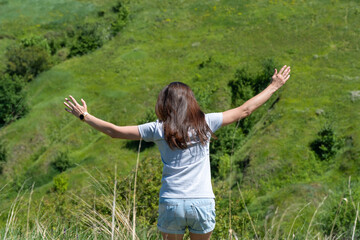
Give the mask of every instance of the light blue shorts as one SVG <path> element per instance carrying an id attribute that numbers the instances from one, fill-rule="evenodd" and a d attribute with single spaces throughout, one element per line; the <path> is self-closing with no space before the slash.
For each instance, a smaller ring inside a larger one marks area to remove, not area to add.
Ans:
<path id="1" fill-rule="evenodd" d="M 211 198 L 183 199 L 167 198 L 160 198 L 159 203 L 159 214 L 157 227 L 161 232 L 173 234 L 184 234 L 187 226 L 190 232 L 200 234 L 204 234 L 214 230 L 215 226 L 215 200 Z"/>

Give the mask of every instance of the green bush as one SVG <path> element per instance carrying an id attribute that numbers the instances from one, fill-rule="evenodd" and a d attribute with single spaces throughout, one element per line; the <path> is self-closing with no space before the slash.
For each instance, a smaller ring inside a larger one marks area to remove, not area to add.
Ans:
<path id="1" fill-rule="evenodd" d="M 75 36 L 75 40 L 70 49 L 70 53 L 69 57 L 86 54 L 99 48 L 103 45 L 104 41 L 103 42 L 104 37 L 101 30 L 101 25 L 99 24 L 94 23 L 94 24 L 87 23 L 85 24 L 76 26 L 75 32 L 76 38 Z"/>
<path id="2" fill-rule="evenodd" d="M 313 141 L 310 143 L 310 147 L 312 151 L 314 151 L 321 161 L 322 160 L 328 160 L 336 154 L 338 149 L 340 148 L 340 139 L 338 139 L 335 135 L 333 130 L 331 126 L 325 126 L 317 133 L 318 137 Z"/>
<path id="3" fill-rule="evenodd" d="M 220 165 L 225 161 L 226 163 L 226 157 L 223 156 L 232 156 L 234 149 L 237 149 L 240 145 L 244 137 L 241 128 L 237 128 L 235 124 L 233 124 L 226 127 L 219 129 L 215 134 L 217 139 L 212 140 L 210 145 L 211 173 L 214 178 L 219 178 L 217 177 L 223 178 L 227 176 L 223 174 L 225 173 L 223 168 L 222 171 Z"/>
<path id="4" fill-rule="evenodd" d="M 26 94 L 23 89 L 25 82 L 19 77 L 15 76 L 11 76 L 8 74 L 4 74 L 0 79 L 0 127 L 5 125 L 11 122 L 24 116 L 29 111 L 29 107 L 26 103 Z"/>
<path id="5" fill-rule="evenodd" d="M 258 74 L 253 82 L 252 87 L 254 90 L 254 91 L 256 94 L 262 91 L 263 90 L 271 83 L 273 74 L 276 66 L 275 62 L 273 58 L 268 58 L 262 61 L 262 69 Z"/>
<path id="6" fill-rule="evenodd" d="M 111 32 L 112 36 L 115 36 L 126 24 L 128 18 L 129 12 L 128 8 L 123 4 L 120 2 L 118 2 L 112 9 L 113 12 L 117 14 L 116 18 L 111 24 Z"/>
<path id="7" fill-rule="evenodd" d="M 23 44 L 16 46 L 12 46 L 8 48 L 5 54 L 7 61 L 6 72 L 11 75 L 15 75 L 22 76 L 25 81 L 30 81 L 36 77 L 40 73 L 50 68 L 52 64 L 51 58 L 50 54 L 48 50 L 42 46 L 38 45 L 32 45 L 28 42 L 24 42 Z"/>
<path id="8" fill-rule="evenodd" d="M 231 96 L 232 104 L 234 107 L 238 106 L 242 104 L 247 100 L 254 96 L 254 90 L 252 86 L 253 84 L 254 79 L 250 74 L 246 68 L 240 68 L 242 69 L 237 69 L 232 80 L 229 81 L 228 86 L 230 87 L 231 91 Z"/>
<path id="9" fill-rule="evenodd" d="M 67 151 L 63 152 L 61 152 L 57 155 L 55 159 L 51 164 L 52 167 L 56 170 L 60 172 L 63 172 L 67 170 L 68 168 L 73 167 L 73 165 L 70 160 Z"/>
<path id="10" fill-rule="evenodd" d="M 49 45 L 47 39 L 39 36 L 29 36 L 31 37 L 22 38 L 20 41 L 20 47 L 21 45 L 24 49 L 25 48 L 33 46 L 37 46 L 44 49 L 45 50 L 49 53 L 51 52 L 50 46 Z"/>
<path id="11" fill-rule="evenodd" d="M 245 68 L 237 69 L 234 75 L 234 78 L 228 82 L 228 86 L 230 87 L 231 91 L 231 98 L 232 106 L 237 107 L 241 105 L 251 98 L 259 93 L 267 87 L 271 82 L 271 78 L 274 72 L 275 66 L 274 60 L 271 58 L 263 60 L 262 69 L 258 74 L 252 74 Z M 242 130 L 244 134 L 248 134 L 254 125 L 261 117 L 263 113 L 258 111 L 245 118 L 240 121 L 239 126 Z"/>
<path id="12" fill-rule="evenodd" d="M 50 51 L 51 55 L 54 55 L 59 50 L 62 48 L 66 47 L 67 41 L 66 35 L 64 32 L 58 31 L 60 32 L 52 31 L 51 32 L 47 32 L 44 36 L 47 41 Z"/>
<path id="13" fill-rule="evenodd" d="M 63 174 L 59 174 L 53 178 L 53 190 L 58 193 L 61 194 L 65 193 L 67 191 L 68 185 L 68 178 Z"/>

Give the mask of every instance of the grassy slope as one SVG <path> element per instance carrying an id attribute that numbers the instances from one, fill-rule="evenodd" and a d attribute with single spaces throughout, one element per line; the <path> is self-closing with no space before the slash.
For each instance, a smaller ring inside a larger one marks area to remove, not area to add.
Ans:
<path id="1" fill-rule="evenodd" d="M 360 130 L 357 126 L 359 121 L 359 101 L 351 103 L 349 91 L 360 89 L 359 69 L 357 65 L 359 31 L 355 24 L 359 17 L 359 7 L 355 2 L 301 1 L 253 1 L 249 2 L 229 1 L 208 1 L 204 2 L 184 1 L 173 2 L 161 1 L 132 1 L 130 6 L 131 20 L 122 33 L 99 50 L 89 55 L 69 60 L 42 74 L 29 85 L 29 102 L 33 109 L 28 116 L 1 130 L 1 134 L 8 143 L 11 161 L 5 175 L 9 177 L 22 172 L 32 166 L 41 173 L 59 150 L 68 148 L 74 161 L 90 167 L 96 166 L 101 169 L 112 168 L 115 162 L 126 174 L 133 166 L 136 155 L 133 151 L 123 148 L 125 141 L 112 139 L 84 125 L 65 111 L 62 102 L 69 93 L 77 99 L 84 98 L 88 105 L 89 112 L 100 118 L 120 125 L 136 123 L 136 119 L 143 117 L 145 110 L 154 106 L 157 93 L 169 81 L 183 81 L 191 84 L 191 80 L 197 72 L 196 65 L 210 56 L 230 67 L 220 81 L 225 86 L 237 67 L 248 65 L 252 72 L 259 68 L 260 61 L 266 57 L 274 57 L 279 64 L 292 65 L 292 77 L 281 91 L 281 97 L 274 109 L 265 116 L 264 121 L 272 116 L 273 122 L 268 124 L 259 123 L 243 148 L 236 150 L 236 159 L 241 159 L 249 153 L 252 159 L 244 179 L 243 186 L 256 189 L 260 195 L 273 194 L 279 203 L 293 198 L 280 193 L 294 187 L 293 196 L 303 195 L 305 200 L 311 199 L 322 192 L 323 183 L 347 178 L 347 174 L 339 173 L 337 169 L 341 156 L 332 164 L 318 163 L 307 147 L 327 118 L 315 116 L 315 110 L 321 108 L 334 119 L 336 132 L 345 136 L 352 135 L 355 147 L 359 147 Z M 71 173 L 71 188 L 82 187 L 78 183 L 85 179 L 80 168 L 72 168 Z M 47 146 L 46 151 L 33 163 L 29 157 L 43 145 Z M 320 190 L 305 192 L 300 186 L 313 183 L 313 189 L 318 185 Z M 355 166 L 348 175 L 358 173 L 358 165 Z M 292 185 L 299 182 L 300 187 Z"/>

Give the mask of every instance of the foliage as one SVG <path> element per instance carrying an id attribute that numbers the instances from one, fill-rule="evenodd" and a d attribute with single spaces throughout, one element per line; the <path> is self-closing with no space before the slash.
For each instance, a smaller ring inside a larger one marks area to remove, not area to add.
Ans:
<path id="1" fill-rule="evenodd" d="M 111 8 L 114 13 L 116 13 L 116 17 L 114 21 L 111 24 L 111 32 L 112 36 L 115 36 L 126 24 L 128 18 L 129 12 L 128 8 L 121 2 L 117 2 L 117 4 Z"/>
<path id="2" fill-rule="evenodd" d="M 210 145 L 210 149 L 211 169 L 212 177 L 217 178 L 217 177 L 224 178 L 226 177 L 226 173 L 224 170 L 220 170 L 220 166 L 224 164 L 223 161 L 228 160 L 225 156 L 229 157 L 229 156 L 233 155 L 233 151 L 239 147 L 241 143 L 244 138 L 244 134 L 242 132 L 241 128 L 238 128 L 236 124 L 231 125 L 223 128 L 221 128 L 215 133 L 216 139 L 212 140 Z"/>
<path id="3" fill-rule="evenodd" d="M 68 151 L 64 151 L 66 152 L 59 152 L 55 159 L 51 164 L 53 168 L 60 172 L 64 172 L 65 171 L 69 168 L 73 166 L 72 162 L 70 160 L 68 155 Z"/>
<path id="4" fill-rule="evenodd" d="M 64 174 L 59 174 L 53 178 L 53 190 L 58 193 L 60 194 L 64 194 L 67 190 L 68 186 L 68 179 L 66 175 Z"/>
<path id="5" fill-rule="evenodd" d="M 35 46 L 37 46 L 44 49 L 45 50 L 49 53 L 51 52 L 50 47 L 46 38 L 43 38 L 39 36 L 35 36 L 31 35 L 30 37 L 26 37 L 21 39 L 20 42 L 20 46 L 24 48 Z"/>
<path id="6" fill-rule="evenodd" d="M 360 210 L 358 209 L 360 201 L 359 186 L 360 186 L 358 181 L 355 181 L 348 184 L 348 189 L 346 189 L 346 182 L 341 190 L 331 196 L 328 203 L 324 207 L 324 211 L 320 214 L 318 222 L 319 220 L 322 224 L 321 225 L 322 230 L 328 235 L 332 234 L 333 236 L 337 236 L 341 235 L 343 239 L 352 239 L 353 232 L 355 236 L 354 240 L 360 238 L 360 228 L 356 227 L 354 232 L 354 225 L 356 216 L 356 212 Z M 357 220 L 357 225 L 359 222 Z"/>
<path id="7" fill-rule="evenodd" d="M 22 117 L 29 112 L 29 108 L 26 102 L 26 92 L 23 90 L 24 86 L 24 80 L 17 76 L 11 76 L 8 74 L 4 74 L 0 79 L 0 126 L 3 126 L 13 121 Z"/>
<path id="8" fill-rule="evenodd" d="M 234 79 L 230 80 L 228 84 L 231 90 L 232 96 L 231 94 L 232 104 L 234 107 L 240 105 L 245 101 L 249 99 L 253 96 L 254 96 L 254 90 L 252 86 L 254 79 L 250 74 L 246 68 L 239 68 L 241 69 L 237 69 L 234 75 Z"/>
<path id="9" fill-rule="evenodd" d="M 53 55 L 60 49 L 66 47 L 67 43 L 66 33 L 63 31 L 48 31 L 44 36 L 44 37 L 47 41 L 50 51 L 51 55 Z"/>
<path id="10" fill-rule="evenodd" d="M 236 70 L 235 74 L 233 79 L 228 82 L 228 86 L 230 87 L 231 91 L 231 98 L 233 107 L 237 107 L 241 105 L 251 98 L 259 93 L 271 83 L 271 78 L 273 74 L 273 70 L 275 69 L 275 61 L 271 58 L 263 60 L 262 66 L 262 70 L 256 75 L 252 74 L 244 67 Z M 245 118 L 240 120 L 239 127 L 242 129 L 243 133 L 247 135 L 263 113 L 256 111 L 249 116 Z"/>
<path id="11" fill-rule="evenodd" d="M 191 89 L 193 90 L 195 97 L 201 108 L 205 112 L 211 112 L 215 111 L 219 108 L 223 109 L 224 107 L 219 100 L 219 97 L 222 97 L 221 91 L 223 86 L 218 82 L 229 69 L 229 67 L 210 56 L 208 58 L 197 65 L 197 72 L 192 79 Z M 227 97 L 223 101 L 227 103 Z"/>
<path id="12" fill-rule="evenodd" d="M 339 149 L 341 144 L 341 140 L 336 136 L 332 127 L 330 126 L 325 126 L 317 133 L 318 137 L 310 143 L 310 147 L 316 154 L 319 158 L 321 160 L 328 160 L 336 154 L 338 149 Z"/>
<path id="13" fill-rule="evenodd" d="M 7 59 L 7 63 L 6 72 L 13 76 L 14 75 L 22 76 L 25 81 L 30 81 L 34 79 L 38 74 L 50 68 L 52 64 L 51 58 L 48 50 L 40 45 L 31 45 L 33 44 L 30 40 L 29 42 L 24 40 L 25 42 L 21 45 L 16 46 L 12 46 L 8 48 L 5 55 Z"/>
<path id="14" fill-rule="evenodd" d="M 83 55 L 95 50 L 102 46 L 104 42 L 103 39 L 102 33 L 100 29 L 102 27 L 100 24 L 92 23 L 86 23 L 82 25 L 77 25 L 75 30 L 76 34 L 75 41 L 71 47 L 70 50 L 70 57 L 78 55 Z"/>

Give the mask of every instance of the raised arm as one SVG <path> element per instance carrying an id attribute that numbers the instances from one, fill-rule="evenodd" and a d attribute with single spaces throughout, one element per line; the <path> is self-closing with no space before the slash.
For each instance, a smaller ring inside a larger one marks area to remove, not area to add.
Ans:
<path id="1" fill-rule="evenodd" d="M 118 126 L 95 117 L 87 112 L 87 106 L 85 100 L 81 99 L 83 106 L 77 103 L 77 102 L 70 94 L 69 96 L 74 103 L 72 103 L 69 99 L 65 98 L 65 100 L 70 104 L 64 103 L 68 108 L 64 108 L 67 112 L 71 113 L 79 119 L 81 114 L 85 115 L 83 121 L 85 122 L 94 128 L 108 135 L 113 138 L 129 139 L 134 140 L 140 140 L 141 137 L 137 126 Z"/>
<path id="2" fill-rule="evenodd" d="M 255 96 L 250 99 L 240 106 L 223 112 L 223 121 L 222 126 L 230 124 L 248 116 L 259 107 L 265 103 L 273 94 L 275 92 L 289 79 L 290 75 L 289 76 L 290 70 L 290 65 L 288 68 L 285 64 L 278 73 L 276 68 L 274 74 L 272 77 L 272 81 L 267 88 Z"/>

